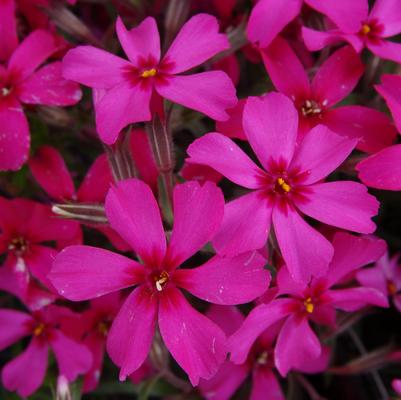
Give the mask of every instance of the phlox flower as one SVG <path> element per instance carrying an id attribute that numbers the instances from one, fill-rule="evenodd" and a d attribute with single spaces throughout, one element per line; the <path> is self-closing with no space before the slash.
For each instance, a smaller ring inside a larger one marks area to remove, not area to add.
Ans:
<path id="1" fill-rule="evenodd" d="M 47 277 L 57 252 L 55 248 L 49 246 L 48 242 L 62 242 L 71 240 L 76 232 L 76 226 L 72 221 L 68 221 L 57 218 L 52 214 L 50 207 L 34 201 L 23 199 L 8 200 L 0 197 L 0 254 L 6 254 L 4 265 L 0 269 L 0 289 L 13 293 L 32 309 L 37 309 L 54 300 L 57 294 Z"/>
<path id="2" fill-rule="evenodd" d="M 318 125 L 306 134 L 301 144 L 296 146 L 298 130 L 298 113 L 290 99 L 279 93 L 270 93 L 261 98 L 249 97 L 245 106 L 243 117 L 243 127 L 252 148 L 264 169 L 258 166 L 230 139 L 218 133 L 209 133 L 193 142 L 187 150 L 190 162 L 210 166 L 235 183 L 253 191 L 227 203 L 221 229 L 212 242 L 218 253 L 224 255 L 235 255 L 242 252 L 262 248 L 265 244 L 269 234 L 271 222 L 283 257 L 292 276 L 299 281 L 308 282 L 311 275 L 324 274 L 333 254 L 333 248 L 326 238 L 303 220 L 301 213 L 327 224 L 361 233 L 372 233 L 376 225 L 369 219 L 377 213 L 379 202 L 367 192 L 366 186 L 351 181 L 319 182 L 344 161 L 355 146 L 356 141 L 337 135 L 322 125 Z"/>
<path id="3" fill-rule="evenodd" d="M 97 129 L 103 142 L 110 144 L 115 142 L 121 129 L 131 123 L 151 120 L 151 105 L 158 104 L 161 97 L 201 112 L 216 120 L 228 118 L 225 109 L 234 106 L 237 101 L 233 84 L 227 75 L 221 71 L 211 71 L 187 75 L 177 75 L 201 64 L 216 54 L 230 47 L 226 35 L 218 33 L 218 24 L 215 17 L 204 14 L 198 14 L 191 18 L 181 29 L 165 55 L 161 59 L 160 48 L 160 38 L 155 19 L 151 17 L 146 18 L 141 24 L 129 31 L 125 27 L 122 21 L 119 17 L 116 24 L 117 35 L 129 61 L 92 46 L 81 46 L 69 51 L 63 61 L 63 76 L 102 92 L 101 98 L 95 102 Z"/>
<path id="4" fill-rule="evenodd" d="M 248 302 L 265 292 L 269 283 L 269 273 L 262 268 L 266 260 L 257 253 L 246 253 L 235 258 L 222 258 L 216 255 L 200 267 L 191 269 L 178 268 L 212 238 L 219 227 L 223 216 L 224 202 L 222 191 L 212 183 L 205 183 L 202 187 L 195 181 L 176 186 L 174 190 L 174 224 L 168 246 L 166 240 L 159 209 L 149 186 L 136 179 L 130 179 L 119 183 L 110 189 L 105 202 L 106 213 L 110 224 L 133 249 L 141 261 L 141 263 L 103 249 L 86 246 L 73 246 L 65 248 L 56 258 L 49 277 L 61 295 L 73 301 L 89 299 L 128 287 L 137 286 L 126 299 L 112 325 L 107 338 L 107 350 L 112 360 L 120 367 L 120 379 L 124 379 L 142 365 L 148 355 L 157 321 L 163 342 L 179 365 L 186 371 L 193 385 L 197 384 L 200 377 L 210 378 L 225 359 L 225 336 L 221 329 L 192 307 L 178 288 L 181 288 L 206 301 L 219 304 L 235 304 Z"/>
<path id="5" fill-rule="evenodd" d="M 383 113 L 371 108 L 357 105 L 349 105 L 332 108 L 353 91 L 363 73 L 364 67 L 359 57 L 351 46 L 346 46 L 336 51 L 322 63 L 311 82 L 306 71 L 295 53 L 284 39 L 277 37 L 269 47 L 261 51 L 262 58 L 267 71 L 276 89 L 292 99 L 299 115 L 299 132 L 301 137 L 313 127 L 319 124 L 324 124 L 337 134 L 359 139 L 357 148 L 363 151 L 376 152 L 392 144 L 397 132 L 391 120 Z"/>
<path id="6" fill-rule="evenodd" d="M 335 317 L 337 309 L 349 312 L 358 310 L 368 305 L 384 307 L 388 306 L 387 298 L 377 289 L 362 287 L 352 287 L 333 289 L 332 287 L 342 281 L 348 275 L 361 267 L 378 259 L 384 252 L 386 247 L 384 241 L 368 237 L 358 237 L 345 233 L 337 233 L 333 240 L 334 256 L 327 272 L 324 276 L 312 279 L 308 284 L 300 283 L 293 280 L 285 267 L 281 268 L 277 277 L 278 297 L 269 303 L 259 305 L 252 310 L 238 331 L 229 338 L 229 350 L 231 354 L 231 361 L 241 365 L 246 359 L 251 348 L 257 337 L 266 329 L 279 321 L 284 321 L 276 342 L 274 353 L 275 365 L 282 376 L 286 376 L 291 369 L 302 369 L 311 360 L 317 359 L 323 353 L 320 341 L 310 326 L 310 322 L 335 328 Z"/>
<path id="7" fill-rule="evenodd" d="M 302 32 L 305 43 L 309 50 L 314 51 L 319 50 L 328 45 L 341 41 L 348 41 L 359 53 L 365 46 L 374 54 L 379 57 L 401 63 L 401 44 L 385 40 L 388 38 L 396 35 L 401 32 L 401 10 L 400 3 L 396 0 L 376 0 L 372 8 L 369 13 L 369 7 L 368 0 L 354 0 L 350 2 L 346 0 L 334 0 L 328 1 L 312 0 L 308 0 L 308 4 L 328 17 L 334 27 L 326 31 L 317 31 L 303 26 Z"/>
<path id="8" fill-rule="evenodd" d="M 18 170 L 28 158 L 30 139 L 28 122 L 22 108 L 22 104 L 33 104 L 66 106 L 77 103 L 81 97 L 81 91 L 76 83 L 64 80 L 61 75 L 61 62 L 54 62 L 37 69 L 49 57 L 60 48 L 54 35 L 44 30 L 36 30 L 28 35 L 12 52 L 5 64 L 0 64 L 0 170 Z M 7 40 L 8 35 L 0 36 L 0 42 Z"/>
<path id="9" fill-rule="evenodd" d="M 70 323 L 76 323 L 81 317 L 64 307 L 51 305 L 31 314 L 10 309 L 0 309 L 0 323 L 2 328 L 0 332 L 0 349 L 2 350 L 23 338 L 31 335 L 31 340 L 28 346 L 23 352 L 6 364 L 3 368 L 1 377 L 4 386 L 7 390 L 16 391 L 20 396 L 25 397 L 35 392 L 42 384 L 47 371 L 49 347 L 53 351 L 59 370 L 59 374 L 64 376 L 70 382 L 75 380 L 77 376 L 89 370 L 92 360 L 91 354 L 85 345 L 79 343 L 67 336 L 63 331 L 63 324 Z"/>
<path id="10" fill-rule="evenodd" d="M 395 306 L 401 313 L 401 266 L 399 263 L 400 254 L 395 254 L 391 259 L 387 253 L 376 262 L 374 267 L 365 269 L 358 271 L 356 277 L 360 284 L 369 287 L 373 287 L 380 291 L 386 296 L 391 298 Z"/>

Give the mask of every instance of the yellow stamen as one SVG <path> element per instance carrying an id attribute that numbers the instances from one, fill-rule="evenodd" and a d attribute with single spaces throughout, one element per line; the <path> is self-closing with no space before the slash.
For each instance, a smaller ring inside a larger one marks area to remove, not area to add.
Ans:
<path id="1" fill-rule="evenodd" d="M 284 192 L 288 193 L 291 189 L 291 186 L 282 178 L 278 178 L 277 181 L 278 184 Z"/>
<path id="2" fill-rule="evenodd" d="M 98 329 L 99 333 L 103 334 L 105 336 L 107 335 L 108 331 L 109 328 L 107 323 L 103 321 L 101 321 L 98 325 Z"/>
<path id="3" fill-rule="evenodd" d="M 361 33 L 364 35 L 366 35 L 370 33 L 371 29 L 371 27 L 367 24 L 363 24 L 361 29 Z"/>
<path id="4" fill-rule="evenodd" d="M 144 70 L 141 75 L 142 78 L 146 78 L 153 77 L 156 75 L 157 71 L 155 68 L 153 68 L 149 70 Z"/>
<path id="5" fill-rule="evenodd" d="M 34 328 L 33 333 L 34 336 L 38 336 L 42 334 L 44 330 L 45 326 L 43 323 L 40 323 Z"/>
<path id="6" fill-rule="evenodd" d="M 314 309 L 314 305 L 312 301 L 311 297 L 308 297 L 304 302 L 304 304 L 305 308 L 308 313 L 313 313 Z"/>
<path id="7" fill-rule="evenodd" d="M 163 289 L 163 288 L 168 281 L 169 280 L 169 276 L 167 272 L 165 271 L 163 271 L 159 276 L 155 278 L 155 282 L 156 288 L 158 291 L 162 291 Z"/>
<path id="8" fill-rule="evenodd" d="M 265 351 L 261 353 L 257 358 L 257 363 L 261 365 L 265 365 L 266 364 L 268 359 L 268 355 L 267 351 Z"/>

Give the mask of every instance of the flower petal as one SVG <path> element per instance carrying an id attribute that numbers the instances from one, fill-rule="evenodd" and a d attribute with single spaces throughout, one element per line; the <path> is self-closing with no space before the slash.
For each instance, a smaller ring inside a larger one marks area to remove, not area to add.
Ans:
<path id="1" fill-rule="evenodd" d="M 196 164 L 206 165 L 214 169 L 238 185 L 251 189 L 260 188 L 262 183 L 260 179 L 264 176 L 264 172 L 230 139 L 219 133 L 212 132 L 207 134 L 196 140 L 188 147 L 187 152 L 190 157 L 189 162 Z"/>
<path id="2" fill-rule="evenodd" d="M 202 314 L 195 310 L 187 301 L 181 292 L 177 289 L 173 287 L 168 287 L 161 297 L 159 307 L 159 324 L 160 332 L 166 346 L 174 358 L 181 367 L 188 374 L 193 387 L 198 384 L 200 378 L 209 379 L 216 373 L 219 367 L 225 359 L 226 355 L 226 340 L 225 335 L 219 327 Z"/>
<path id="3" fill-rule="evenodd" d="M 49 278 L 61 295 L 71 300 L 77 301 L 90 299 L 124 288 L 134 285 L 142 281 L 144 273 L 143 266 L 132 260 L 116 253 L 99 248 L 88 246 L 71 246 L 66 248 L 59 253 L 54 261 Z"/>
<path id="4" fill-rule="evenodd" d="M 396 0 L 376 0 L 369 15 L 370 19 L 378 19 L 382 26 L 382 30 L 380 33 L 380 37 L 387 37 L 392 36 L 401 32 L 401 12 L 400 3 Z"/>
<path id="5" fill-rule="evenodd" d="M 224 197 L 221 189 L 211 182 L 207 182 L 201 186 L 197 181 L 191 181 L 174 187 L 174 223 L 168 249 L 167 258 L 172 266 L 176 267 L 193 255 L 212 239 L 219 228 L 223 219 L 224 209 Z"/>
<path id="6" fill-rule="evenodd" d="M 0 325 L 3 327 L 0 331 L 0 350 L 4 349 L 16 342 L 20 339 L 30 334 L 29 325 L 31 321 L 33 322 L 32 318 L 29 314 L 22 312 L 14 310 L 8 309 L 0 309 Z"/>
<path id="7" fill-rule="evenodd" d="M 18 43 L 17 31 L 15 13 L 15 4 L 14 0 L 5 0 L 0 3 L 0 37 L 2 38 L 0 42 L 0 61 L 7 61 L 14 50 L 17 47 Z"/>
<path id="8" fill-rule="evenodd" d="M 386 60 L 390 60 L 400 64 L 401 62 L 401 43 L 394 42 L 385 40 L 380 40 L 373 42 L 368 42 L 367 47 L 377 56 L 381 58 Z"/>
<path id="9" fill-rule="evenodd" d="M 2 381 L 5 388 L 10 391 L 16 391 L 22 397 L 27 397 L 36 391 L 41 385 L 45 377 L 47 368 L 48 350 L 48 345 L 38 338 L 34 337 L 31 341 L 26 350 L 21 353 L 15 358 L 5 365 L 2 371 Z"/>
<path id="10" fill-rule="evenodd" d="M 226 204 L 223 221 L 220 229 L 212 242 L 219 255 L 226 256 L 234 256 L 247 251 L 260 249 L 265 245 L 270 231 L 271 215 L 272 210 L 271 206 L 265 198 L 262 191 L 254 191 L 230 202 Z"/>
<path id="11" fill-rule="evenodd" d="M 272 217 L 274 228 L 281 252 L 289 271 L 294 280 L 307 283 L 312 276 L 318 276 L 323 275 L 327 271 L 328 265 L 333 256 L 333 247 L 324 236 L 305 222 L 298 212 L 292 209 L 282 210 L 275 206 Z M 308 246 L 304 245 L 307 240 Z"/>
<path id="12" fill-rule="evenodd" d="M 159 208 L 155 198 L 149 186 L 137 179 L 129 179 L 118 183 L 110 189 L 107 195 L 105 204 L 106 214 L 112 228 L 116 230 L 126 242 L 128 242 L 135 251 L 146 264 L 156 267 L 160 266 L 166 251 L 166 241 Z"/>
<path id="13" fill-rule="evenodd" d="M 241 139 L 242 140 L 247 140 L 242 124 L 243 112 L 244 107 L 247 99 L 240 99 L 235 107 L 227 110 L 228 116 L 229 114 L 229 119 L 225 121 L 216 121 L 216 131 L 223 134 L 228 137 Z"/>
<path id="14" fill-rule="evenodd" d="M 250 41 L 262 48 L 266 48 L 284 28 L 291 21 L 300 13 L 302 2 L 301 0 L 260 0 L 253 8 L 250 15 L 247 27 L 247 36 Z"/>
<path id="15" fill-rule="evenodd" d="M 268 170 L 272 161 L 280 164 L 284 161 L 288 167 L 294 153 L 298 124 L 298 112 L 290 99 L 282 94 L 273 92 L 261 97 L 249 97 L 244 109 L 243 126 L 247 137 L 253 150 L 264 168 Z"/>
<path id="16" fill-rule="evenodd" d="M 160 38 L 156 22 L 153 17 L 147 17 L 136 27 L 128 31 L 124 25 L 120 17 L 117 17 L 116 30 L 118 38 L 126 54 L 132 63 L 139 68 L 141 59 L 147 61 L 151 59 L 154 63 L 158 63 L 160 56 Z"/>
<path id="17" fill-rule="evenodd" d="M 375 231 L 376 227 L 375 223 L 370 219 L 378 214 L 379 204 L 375 197 L 369 194 L 366 187 L 360 183 L 348 181 L 339 181 L 317 184 L 313 185 L 309 187 L 310 192 L 306 195 L 307 200 L 303 201 L 297 201 L 295 204 L 303 213 L 324 223 L 345 229 L 361 233 L 371 233 Z"/>
<path id="18" fill-rule="evenodd" d="M 269 272 L 263 268 L 266 261 L 257 251 L 243 254 L 233 258 L 224 258 L 216 256 L 198 268 L 177 270 L 174 276 L 174 280 L 177 285 L 185 289 L 195 296 L 212 303 L 224 305 L 233 305 L 247 303 L 262 295 L 268 289 L 271 277 Z"/>
<path id="19" fill-rule="evenodd" d="M 181 73 L 201 64 L 213 56 L 230 47 L 226 34 L 218 33 L 219 27 L 217 19 L 214 16 L 206 14 L 197 14 L 191 18 L 184 24 L 169 48 L 163 60 L 167 64 L 172 64 L 167 71 L 172 74 Z"/>
<path id="20" fill-rule="evenodd" d="M 322 103 L 331 106 L 346 97 L 354 88 L 357 84 L 364 71 L 364 66 L 355 50 L 350 46 L 345 46 L 335 52 L 321 65 L 312 81 L 312 89 L 316 96 L 320 99 Z"/>
<path id="21" fill-rule="evenodd" d="M 275 364 L 277 369 L 284 378 L 291 369 L 302 367 L 309 359 L 315 359 L 319 357 L 321 353 L 321 345 L 316 335 L 310 327 L 307 318 L 302 317 L 300 318 L 294 315 L 294 316 L 289 317 L 283 326 L 278 337 L 275 349 Z"/>
<path id="22" fill-rule="evenodd" d="M 209 71 L 189 75 L 179 76 L 170 76 L 162 82 L 156 82 L 156 91 L 163 97 L 171 101 L 202 113 L 216 120 L 226 120 L 230 117 L 225 110 L 233 107 L 237 104 L 236 90 L 231 80 L 226 73 L 219 71 Z"/>
<path id="23" fill-rule="evenodd" d="M 70 50 L 64 57 L 62 64 L 62 74 L 65 79 L 68 79 L 93 88 L 104 89 L 109 89 L 123 82 L 124 79 L 123 70 L 130 67 L 130 63 L 123 59 L 101 49 L 90 46 L 80 46 Z"/>
<path id="24" fill-rule="evenodd" d="M 360 285 L 367 287 L 371 287 L 379 291 L 385 295 L 388 295 L 388 289 L 387 280 L 384 274 L 382 269 L 379 267 L 375 267 L 371 268 L 366 268 L 356 272 L 356 278 Z"/>
<path id="25" fill-rule="evenodd" d="M 109 332 L 107 343 L 107 351 L 114 363 L 121 367 L 120 374 L 120 380 L 125 380 L 127 376 L 139 368 L 143 363 L 147 357 L 151 346 L 156 322 L 157 314 L 158 297 L 151 294 L 145 285 L 141 285 L 130 294 L 124 303 L 114 321 Z"/>
<path id="26" fill-rule="evenodd" d="M 252 387 L 250 396 L 249 400 L 259 400 L 265 398 L 268 392 L 269 400 L 286 400 L 280 385 L 272 370 L 266 368 L 260 367 L 256 367 L 253 372 L 252 379 Z"/>

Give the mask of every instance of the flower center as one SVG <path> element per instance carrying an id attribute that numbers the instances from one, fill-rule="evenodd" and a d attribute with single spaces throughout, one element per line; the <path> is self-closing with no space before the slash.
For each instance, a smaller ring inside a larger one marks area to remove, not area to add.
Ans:
<path id="1" fill-rule="evenodd" d="M 44 332 L 45 326 L 43 323 L 39 323 L 34 327 L 33 331 L 33 335 L 35 336 L 39 336 Z"/>
<path id="2" fill-rule="evenodd" d="M 397 292 L 397 288 L 394 282 L 392 281 L 388 281 L 387 284 L 387 289 L 390 296 L 391 294 L 391 296 L 396 294 Z"/>
<path id="3" fill-rule="evenodd" d="M 99 333 L 105 336 L 107 336 L 110 327 L 110 323 L 106 321 L 100 321 L 97 326 L 97 329 Z"/>
<path id="4" fill-rule="evenodd" d="M 367 35 L 371 32 L 371 28 L 370 25 L 369 25 L 365 23 L 365 24 L 362 25 L 361 30 L 362 31 L 360 31 L 362 35 Z"/>
<path id="5" fill-rule="evenodd" d="M 322 111 L 321 105 L 317 102 L 313 100 L 307 100 L 302 104 L 301 109 L 302 113 L 305 117 L 317 115 L 321 113 Z"/>
<path id="6" fill-rule="evenodd" d="M 9 95 L 10 94 L 12 89 L 10 88 L 12 87 L 2 87 L 0 91 L 0 93 L 1 97 L 5 97 Z"/>
<path id="7" fill-rule="evenodd" d="M 266 351 L 264 351 L 257 357 L 256 362 L 261 365 L 266 365 L 268 360 L 268 352 Z"/>
<path id="8" fill-rule="evenodd" d="M 154 279 L 155 285 L 158 292 L 162 291 L 168 282 L 169 280 L 169 275 L 166 271 L 162 271 L 160 274 L 155 276 Z"/>
<path id="9" fill-rule="evenodd" d="M 287 181 L 284 178 L 280 177 L 276 180 L 274 191 L 284 194 L 286 194 L 291 191 L 291 187 Z"/>
<path id="10" fill-rule="evenodd" d="M 17 238 L 12 239 L 8 246 L 8 250 L 11 251 L 12 251 L 18 256 L 22 255 L 27 249 L 28 245 L 28 243 L 25 238 L 21 237 L 17 237 Z"/>
<path id="11" fill-rule="evenodd" d="M 147 69 L 142 72 L 140 76 L 143 78 L 145 78 L 154 77 L 157 73 L 157 72 L 156 68 L 150 68 L 152 69 Z"/>
<path id="12" fill-rule="evenodd" d="M 305 308 L 308 314 L 309 313 L 313 313 L 314 309 L 314 305 L 311 297 L 308 297 L 303 303 Z"/>

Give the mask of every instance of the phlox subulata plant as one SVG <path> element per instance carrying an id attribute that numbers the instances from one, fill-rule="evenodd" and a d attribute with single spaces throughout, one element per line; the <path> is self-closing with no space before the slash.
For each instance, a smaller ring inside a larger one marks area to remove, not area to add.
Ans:
<path id="1" fill-rule="evenodd" d="M 396 399 L 401 393 L 401 317 L 401 145 L 398 137 L 401 132 L 401 2 L 394 0 L 209 0 L 146 0 L 130 1 L 0 0 L 0 331 L 1 373 L 0 398 L 59 399 L 251 399 Z"/>

